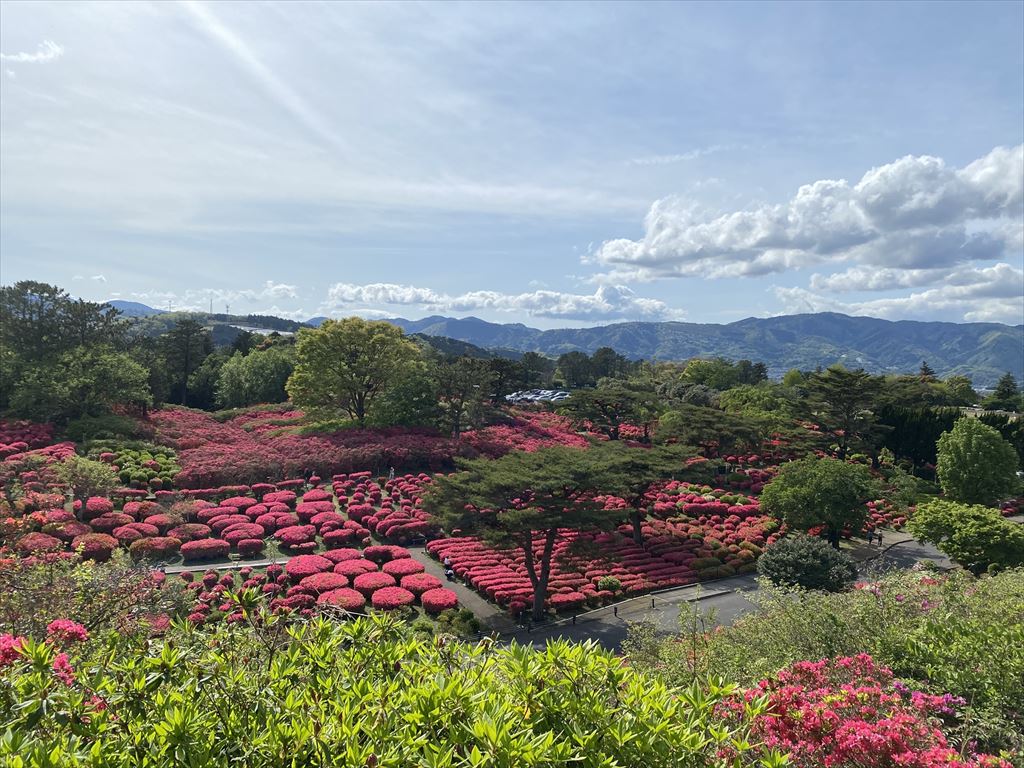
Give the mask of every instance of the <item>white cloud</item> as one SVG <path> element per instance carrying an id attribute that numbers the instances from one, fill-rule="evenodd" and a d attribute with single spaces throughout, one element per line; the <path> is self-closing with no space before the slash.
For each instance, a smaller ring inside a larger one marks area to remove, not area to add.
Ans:
<path id="1" fill-rule="evenodd" d="M 98 274 L 90 277 L 90 280 L 97 282 L 103 283 L 107 283 L 107 278 L 102 274 Z"/>
<path id="2" fill-rule="evenodd" d="M 306 317 L 304 311 L 281 310 L 274 306 L 275 313 L 265 309 L 258 304 L 263 300 L 288 298 L 295 299 L 299 297 L 297 286 L 267 280 L 260 289 L 229 289 L 207 288 L 189 289 L 181 293 L 160 290 L 136 292 L 131 294 L 133 298 L 159 308 L 164 308 L 182 311 L 209 311 L 212 300 L 214 312 L 224 312 L 227 305 L 232 305 L 233 313 L 245 314 L 251 312 L 278 314 L 283 317 L 290 317 L 289 312 Z"/>
<path id="3" fill-rule="evenodd" d="M 690 161 L 731 148 L 728 145 L 715 145 L 694 149 L 684 153 L 676 154 L 655 155 L 635 158 L 630 160 L 628 164 L 635 165 L 645 166 L 652 165 L 664 165 Z"/>
<path id="4" fill-rule="evenodd" d="M 60 45 L 51 40 L 47 39 L 38 45 L 36 53 L 21 52 L 14 54 L 10 54 L 0 53 L 0 60 L 18 63 L 46 63 L 61 57 L 64 52 L 64 48 Z M 11 70 L 7 70 L 9 77 L 14 74 Z"/>
<path id="5" fill-rule="evenodd" d="M 659 300 L 640 297 L 626 286 L 602 285 L 592 294 L 575 294 L 546 290 L 539 290 L 517 294 L 509 294 L 493 291 L 473 291 L 454 296 L 417 286 L 382 283 L 361 285 L 338 283 L 330 287 L 324 311 L 346 310 L 350 304 L 377 304 L 421 307 L 429 311 L 462 313 L 484 310 L 513 313 L 523 313 L 536 317 L 597 322 L 618 319 L 640 319 L 653 320 L 680 319 L 684 312 L 671 308 Z"/>
<path id="6" fill-rule="evenodd" d="M 1024 294 L 1024 272 L 1003 262 L 989 267 L 964 267 L 956 269 L 907 269 L 852 267 L 843 272 L 829 275 L 816 274 L 811 276 L 810 286 L 812 290 L 836 293 L 863 291 L 883 291 L 897 289 L 925 287 L 941 283 L 951 286 L 987 286 L 1001 295 L 1008 297 Z"/>
<path id="7" fill-rule="evenodd" d="M 645 220 L 645 236 L 639 240 L 618 239 L 605 242 L 588 260 L 611 268 L 613 273 L 643 279 L 672 276 L 728 277 L 760 275 L 834 261 L 851 261 L 870 266 L 919 269 L 1001 258 L 1018 242 L 1011 225 L 1024 217 L 1024 144 L 1013 148 L 999 147 L 961 170 L 951 169 L 938 157 L 910 156 L 868 171 L 856 185 L 843 180 L 821 180 L 802 186 L 788 202 L 715 215 L 673 197 L 654 202 Z"/>
<path id="8" fill-rule="evenodd" d="M 941 285 L 899 297 L 875 299 L 857 302 L 845 302 L 797 287 L 773 289 L 776 296 L 782 301 L 785 312 L 813 312 L 832 311 L 855 315 L 866 315 L 890 319 L 908 319 L 983 322 L 999 322 L 1014 325 L 1024 323 L 1024 272 L 1007 264 L 999 264 L 988 268 L 959 270 L 943 278 Z M 851 270 L 851 279 L 856 280 L 865 276 Z M 819 282 L 818 287 L 828 290 L 830 285 Z"/>

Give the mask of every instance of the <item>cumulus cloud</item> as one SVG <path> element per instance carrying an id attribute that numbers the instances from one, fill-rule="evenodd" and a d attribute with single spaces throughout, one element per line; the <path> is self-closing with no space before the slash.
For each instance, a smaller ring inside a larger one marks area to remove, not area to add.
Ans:
<path id="1" fill-rule="evenodd" d="M 1024 146 L 999 147 L 961 169 L 949 168 L 941 158 L 911 155 L 869 171 L 854 185 L 844 180 L 821 180 L 802 186 L 788 202 L 714 215 L 673 197 L 654 202 L 644 221 L 645 236 L 638 240 L 619 239 L 606 242 L 588 259 L 619 274 L 641 279 L 672 276 L 715 277 L 756 276 L 836 261 L 848 261 L 876 267 L 924 269 L 1002 258 L 1018 242 L 1014 230 L 1024 215 Z"/>
<path id="2" fill-rule="evenodd" d="M 104 283 L 108 282 L 106 276 L 102 274 L 98 274 L 90 277 L 91 280 L 97 282 Z"/>
<path id="3" fill-rule="evenodd" d="M 16 63 L 46 63 L 61 57 L 64 52 L 64 48 L 60 45 L 51 40 L 47 39 L 38 45 L 37 51 L 33 53 L 23 52 L 12 54 L 0 53 L 0 60 Z M 8 75 L 13 75 L 12 71 L 8 70 Z"/>
<path id="4" fill-rule="evenodd" d="M 329 288 L 325 311 L 348 311 L 350 304 L 370 304 L 421 307 L 427 311 L 460 313 L 484 310 L 513 313 L 524 313 L 535 317 L 596 322 L 619 319 L 642 319 L 651 320 L 680 319 L 684 312 L 669 307 L 662 301 L 638 296 L 628 287 L 620 285 L 602 285 L 592 294 L 575 294 L 544 290 L 513 294 L 482 290 L 452 295 L 417 286 L 382 283 L 361 285 L 338 283 Z"/>
<path id="5" fill-rule="evenodd" d="M 786 312 L 813 312 L 832 311 L 855 315 L 866 315 L 890 319 L 909 319 L 1007 323 L 1012 324 L 1024 324 L 1024 272 L 1007 264 L 999 264 L 991 267 L 961 269 L 942 279 L 942 284 L 902 296 L 861 301 L 843 301 L 798 287 L 775 288 L 774 292 L 781 301 Z M 863 284 L 859 288 L 871 290 L 868 275 L 849 270 L 851 281 L 862 279 Z M 829 289 L 819 281 L 818 288 Z"/>
<path id="6" fill-rule="evenodd" d="M 941 283 L 952 286 L 984 286 L 989 293 L 978 295 L 1003 295 L 1009 297 L 1024 294 L 1024 272 L 1003 262 L 989 267 L 964 267 L 952 270 L 944 269 L 904 269 L 853 267 L 843 272 L 828 275 L 816 274 L 811 277 L 810 286 L 812 290 L 838 293 L 864 291 L 883 291 L 895 289 L 924 287 Z"/>

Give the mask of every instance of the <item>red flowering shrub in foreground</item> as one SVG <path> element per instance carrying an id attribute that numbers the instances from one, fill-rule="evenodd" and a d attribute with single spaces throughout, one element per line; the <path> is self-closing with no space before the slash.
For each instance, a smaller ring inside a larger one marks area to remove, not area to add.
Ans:
<path id="1" fill-rule="evenodd" d="M 366 601 L 363 595 L 359 592 L 353 589 L 347 588 L 342 588 L 323 593 L 317 599 L 317 604 L 328 606 L 333 606 L 350 611 L 361 611 L 365 606 Z"/>
<path id="2" fill-rule="evenodd" d="M 129 551 L 133 559 L 138 560 L 146 559 L 153 560 L 161 560 L 168 559 L 174 556 L 182 545 L 181 540 L 171 537 L 150 537 L 135 541 L 129 546 Z"/>
<path id="3" fill-rule="evenodd" d="M 398 586 L 386 586 L 376 590 L 372 593 L 371 602 L 373 607 L 382 610 L 392 610 L 412 605 L 415 601 L 415 595 L 411 592 Z"/>
<path id="4" fill-rule="evenodd" d="M 260 554 L 264 551 L 265 544 L 262 539 L 243 539 L 237 543 L 237 550 L 242 557 L 252 557 Z"/>
<path id="5" fill-rule="evenodd" d="M 317 573 L 303 578 L 299 583 L 300 587 L 318 595 L 322 593 L 338 589 L 349 587 L 349 580 L 346 576 L 332 572 L 325 573 Z"/>
<path id="6" fill-rule="evenodd" d="M 789 753 L 796 768 L 891 768 L 943 768 L 957 766 L 1011 768 L 1008 762 L 984 755 L 970 755 L 964 759 L 948 743 L 939 725 L 954 718 L 963 701 L 949 695 L 937 696 L 911 690 L 894 678 L 890 670 L 875 664 L 871 657 L 863 654 L 858 657 L 797 663 L 723 706 L 723 711 L 740 721 L 745 703 L 759 695 L 768 695 L 769 711 L 754 720 L 754 734 L 768 746 Z"/>
<path id="7" fill-rule="evenodd" d="M 445 610 L 456 608 L 458 604 L 458 599 L 456 593 L 446 588 L 436 588 L 427 591 L 420 595 L 420 600 L 423 607 L 426 611 L 432 614 L 438 614 Z"/>

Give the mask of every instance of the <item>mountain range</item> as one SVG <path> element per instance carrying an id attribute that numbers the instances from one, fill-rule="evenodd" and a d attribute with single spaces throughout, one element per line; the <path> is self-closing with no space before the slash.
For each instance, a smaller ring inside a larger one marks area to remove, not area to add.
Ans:
<path id="1" fill-rule="evenodd" d="M 839 363 L 877 373 L 913 372 L 925 361 L 941 376 L 960 374 L 970 376 L 977 387 L 990 387 L 1007 370 L 1024 381 L 1024 325 L 1011 326 L 997 323 L 961 323 L 887 320 L 834 313 L 814 313 L 763 318 L 749 318 L 724 325 L 676 322 L 625 322 L 593 327 L 541 330 L 520 323 L 498 324 L 473 317 L 459 318 L 432 316 L 417 320 L 398 318 L 387 320 L 411 334 L 446 338 L 491 350 L 502 356 L 531 351 L 554 357 L 573 350 L 591 353 L 602 347 L 610 347 L 631 359 L 672 360 L 717 356 L 733 359 L 749 359 L 766 363 L 772 376 L 779 376 L 791 367 L 807 370 Z M 159 311 L 131 302 L 109 302 L 114 306 L 129 304 L 133 316 L 158 315 Z M 318 327 L 326 318 L 314 317 L 305 324 Z"/>

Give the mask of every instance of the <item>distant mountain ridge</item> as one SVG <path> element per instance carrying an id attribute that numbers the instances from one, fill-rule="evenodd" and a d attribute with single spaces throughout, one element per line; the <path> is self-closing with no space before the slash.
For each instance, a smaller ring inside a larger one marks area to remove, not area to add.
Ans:
<path id="1" fill-rule="evenodd" d="M 726 325 L 674 322 L 625 322 L 587 328 L 541 330 L 518 323 L 492 323 L 475 317 L 457 318 L 432 316 L 416 320 L 397 318 L 387 320 L 411 334 L 445 338 L 487 349 L 502 357 L 529 351 L 555 356 L 572 351 L 592 352 L 601 347 L 610 347 L 631 359 L 674 360 L 717 356 L 766 362 L 773 377 L 793 368 L 808 370 L 839 363 L 877 373 L 914 372 L 924 360 L 941 376 L 960 374 L 969 376 L 979 388 L 990 386 L 1007 370 L 1024 383 L 1024 325 L 911 321 L 894 321 L 835 313 L 815 313 L 740 320 Z M 111 306 L 132 305 L 129 310 L 148 310 L 147 314 L 124 313 L 139 318 L 163 312 L 134 302 L 111 302 Z M 327 317 L 314 317 L 301 324 L 287 321 L 290 330 L 304 325 L 318 327 Z M 458 346 L 453 344 L 448 351 L 457 352 Z M 440 339 L 432 339 L 433 345 L 440 346 Z"/>
<path id="2" fill-rule="evenodd" d="M 960 323 L 888 320 L 831 313 L 815 313 L 764 318 L 750 318 L 727 324 L 708 324 L 673 322 L 626 322 L 588 328 L 541 330 L 518 324 L 498 324 L 471 317 L 461 319 L 433 316 L 414 321 L 398 318 L 388 320 L 409 333 L 448 337 L 483 347 L 533 351 L 555 356 L 571 351 L 592 352 L 605 345 L 632 359 L 682 360 L 714 356 L 765 361 L 774 377 L 793 367 L 806 370 L 838 363 L 880 374 L 916 371 L 923 359 L 941 376 L 961 374 L 970 376 L 977 386 L 991 386 L 1006 370 L 1024 380 L 1024 325 L 1012 326 L 995 323 Z"/>

